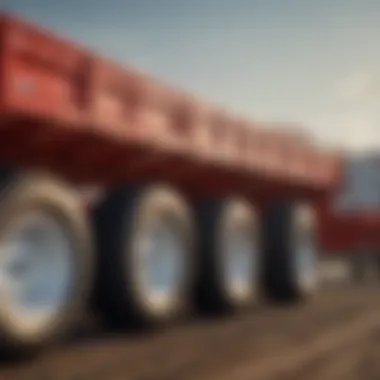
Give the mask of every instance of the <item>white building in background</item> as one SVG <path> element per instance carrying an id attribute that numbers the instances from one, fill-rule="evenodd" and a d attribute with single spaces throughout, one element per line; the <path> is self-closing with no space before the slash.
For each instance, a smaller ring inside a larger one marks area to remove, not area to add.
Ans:
<path id="1" fill-rule="evenodd" d="M 345 170 L 345 182 L 336 203 L 337 209 L 340 211 L 371 210 L 380 210 L 380 152 L 372 153 L 357 155 L 348 160 Z"/>

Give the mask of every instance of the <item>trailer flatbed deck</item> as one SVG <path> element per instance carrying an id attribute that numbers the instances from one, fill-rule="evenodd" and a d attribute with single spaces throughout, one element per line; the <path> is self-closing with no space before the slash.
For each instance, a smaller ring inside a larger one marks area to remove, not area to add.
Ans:
<path id="1" fill-rule="evenodd" d="M 77 181 L 112 183 L 130 178 L 151 179 L 155 177 L 202 188 L 248 190 L 264 188 L 266 192 L 275 185 L 293 190 L 299 189 L 320 190 L 336 185 L 339 175 L 339 160 L 290 135 L 274 131 L 231 114 L 220 108 L 201 102 L 189 95 L 161 83 L 131 68 L 123 68 L 91 52 L 11 15 L 3 14 L 0 19 L 0 157 L 10 163 L 24 165 L 32 164 L 52 168 Z"/>

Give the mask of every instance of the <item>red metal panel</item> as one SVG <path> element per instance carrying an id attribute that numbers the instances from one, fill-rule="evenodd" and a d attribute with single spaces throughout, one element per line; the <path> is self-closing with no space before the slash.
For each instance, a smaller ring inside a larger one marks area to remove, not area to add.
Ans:
<path id="1" fill-rule="evenodd" d="M 78 122 L 81 118 L 85 107 L 83 86 L 86 61 L 85 55 L 73 46 L 26 23 L 12 17 L 5 17 L 3 21 L 2 37 L 4 46 L 3 53 L 4 75 L 2 87 L 3 93 L 3 106 L 13 113 L 24 113 L 39 117 L 50 117 L 71 123 Z"/>
<path id="2" fill-rule="evenodd" d="M 161 85 L 152 79 L 132 69 L 122 69 L 101 59 L 95 59 L 93 63 L 93 92 L 91 108 L 91 123 L 102 131 L 113 135 L 125 143 L 141 145 L 159 150 L 166 150 L 173 153 L 189 153 L 193 150 L 195 126 L 192 121 L 191 108 L 184 96 L 173 91 Z"/>
<path id="3" fill-rule="evenodd" d="M 318 176 L 321 177 L 323 186 L 330 189 L 331 193 L 332 192 L 336 191 L 340 186 L 342 182 L 342 171 L 343 157 L 339 156 L 340 155 L 324 152 L 320 152 L 320 156 L 319 161 L 320 161 L 319 166 Z"/>
<path id="4" fill-rule="evenodd" d="M 209 110 L 203 114 L 203 120 L 201 117 L 201 122 L 198 126 L 198 135 L 202 138 L 201 153 L 204 158 L 206 157 L 214 163 L 220 165 L 228 167 L 228 166 L 232 165 L 236 156 L 236 143 L 234 140 L 235 135 L 237 132 L 233 127 L 234 120 L 226 113 L 222 110 Z"/>
<path id="5" fill-rule="evenodd" d="M 235 142 L 235 151 L 237 156 L 236 159 L 236 164 L 242 169 L 249 172 L 253 170 L 252 164 L 250 159 L 252 146 L 251 138 L 252 134 L 249 123 L 244 120 L 238 119 L 231 127 L 236 131 Z"/>
<path id="6" fill-rule="evenodd" d="M 75 46 L 15 18 L 5 17 L 1 26 L 0 92 L 3 108 L 9 114 L 19 116 L 24 122 L 17 121 L 2 130 L 1 152 L 3 156 L 7 143 L 17 141 L 26 149 L 18 151 L 17 162 L 26 162 L 30 153 L 39 154 L 39 163 L 45 160 L 52 168 L 64 166 L 68 148 L 76 152 L 75 168 L 72 162 L 67 162 L 65 170 L 89 176 L 94 175 L 119 181 L 138 172 L 148 177 L 148 171 L 158 170 L 169 177 L 185 162 L 189 172 L 196 173 L 202 164 L 203 179 L 207 175 L 218 177 L 225 176 L 224 181 L 236 186 L 236 191 L 249 191 L 241 185 L 260 180 L 278 187 L 315 188 L 322 185 L 329 186 L 335 178 L 334 164 L 322 164 L 322 159 L 311 145 L 300 143 L 297 139 L 278 132 L 253 127 L 250 123 L 162 84 L 132 69 L 120 67 L 104 59 L 83 51 Z M 33 130 L 33 144 L 27 141 L 29 132 Z M 77 133 L 71 133 L 61 126 L 72 127 Z M 42 119 L 49 119 L 49 123 L 40 123 Z M 15 161 L 12 151 L 8 158 Z M 94 174 L 94 164 L 99 165 Z M 128 160 L 124 165 L 120 160 Z"/>
<path id="7" fill-rule="evenodd" d="M 261 153 L 268 175 L 289 182 L 296 184 L 302 184 L 305 180 L 305 166 L 307 163 L 305 160 L 305 154 L 308 152 L 301 149 L 303 148 L 293 142 L 291 136 L 286 136 L 282 133 L 271 130 L 262 134 L 262 149 Z"/>
<path id="8" fill-rule="evenodd" d="M 330 202 L 330 199 L 326 199 L 323 203 L 319 205 L 318 212 L 319 223 L 321 243 L 323 247 L 326 251 L 348 251 L 359 247 L 375 245 L 379 247 L 380 241 L 380 214 L 377 212 L 336 212 Z"/>
<path id="9" fill-rule="evenodd" d="M 214 115 L 209 107 L 203 104 L 193 100 L 190 106 L 190 116 L 191 114 L 190 122 L 194 127 L 194 138 L 193 153 L 202 161 L 209 161 L 217 152 L 213 149 L 214 144 L 218 146 L 223 145 L 227 150 L 230 146 L 227 134 L 229 120 L 227 119 L 223 120 L 223 123 L 219 125 L 217 121 L 218 115 Z"/>
<path id="10" fill-rule="evenodd" d="M 297 161 L 292 161 L 291 152 L 287 151 L 287 137 L 282 134 L 271 130 L 270 137 L 270 145 L 271 150 L 270 159 L 272 163 L 271 169 L 276 176 L 284 180 L 289 181 L 291 177 L 289 175 L 289 168 L 294 166 L 297 170 Z"/>
<path id="11" fill-rule="evenodd" d="M 129 71 L 125 71 L 113 64 L 107 62 L 102 59 L 94 57 L 92 61 L 91 101 L 90 111 L 91 117 L 91 124 L 97 128 L 100 133 L 105 133 L 125 141 L 139 139 L 144 137 L 146 124 L 132 116 L 132 112 L 136 112 L 137 103 L 137 99 L 144 90 L 148 83 L 143 77 Z M 153 122 L 152 120 L 148 125 Z"/>
<path id="12" fill-rule="evenodd" d="M 303 163 L 302 152 L 300 149 L 300 144 L 291 136 L 283 136 L 283 141 L 282 152 L 283 150 L 282 159 L 284 167 L 283 169 L 288 180 L 293 181 L 297 180 L 300 174 L 299 173 L 303 171 L 303 166 L 302 168 Z"/>
<path id="13" fill-rule="evenodd" d="M 191 101 L 183 94 L 166 87 L 161 86 L 157 94 L 157 101 L 161 104 L 160 109 L 166 122 L 163 126 L 161 130 L 156 136 L 156 140 L 160 143 L 160 147 L 168 149 L 171 152 L 188 159 L 200 159 L 199 145 L 197 147 L 197 136 L 200 131 L 200 126 L 195 121 Z"/>
<path id="14" fill-rule="evenodd" d="M 5 38 L 6 20 L 5 16 L 2 16 L 0 12 L 0 111 L 1 113 L 4 108 L 5 80 L 6 75 L 5 74 L 5 59 L 4 61 L 5 53 Z"/>
<path id="15" fill-rule="evenodd" d="M 272 153 L 273 151 L 271 135 L 266 131 L 261 129 L 257 129 L 252 132 L 254 136 L 254 143 L 252 148 L 252 159 L 253 167 L 255 171 L 263 171 L 267 176 L 272 171 L 273 165 L 273 158 Z"/>

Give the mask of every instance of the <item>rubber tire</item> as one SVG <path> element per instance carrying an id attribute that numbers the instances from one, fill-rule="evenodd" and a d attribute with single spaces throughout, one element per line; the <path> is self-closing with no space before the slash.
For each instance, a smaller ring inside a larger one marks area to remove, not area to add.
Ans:
<path id="1" fill-rule="evenodd" d="M 295 266 L 295 254 L 297 234 L 310 233 L 314 239 L 317 255 L 319 251 L 317 237 L 317 228 L 315 214 L 310 206 L 296 202 L 290 201 L 270 205 L 263 213 L 263 242 L 264 248 L 262 272 L 263 278 L 263 289 L 269 299 L 280 301 L 296 301 L 305 300 L 316 294 L 318 289 L 317 268 L 315 274 L 316 274 L 314 286 L 304 285 L 298 281 Z M 309 214 L 309 222 L 305 224 L 302 222 L 301 215 L 305 212 Z"/>
<path id="2" fill-rule="evenodd" d="M 129 327 L 138 327 L 151 328 L 163 325 L 185 315 L 189 309 L 194 277 L 194 239 L 192 215 L 183 198 L 173 190 L 167 187 L 159 185 L 146 186 L 129 186 L 118 189 L 108 194 L 104 200 L 95 211 L 93 220 L 97 238 L 100 265 L 98 273 L 94 304 L 109 326 L 117 329 Z M 185 275 L 174 301 L 167 309 L 158 311 L 148 305 L 145 299 L 143 289 L 138 284 L 134 260 L 139 255 L 134 246 L 134 242 L 140 232 L 149 221 L 167 214 L 176 219 L 185 240 L 187 260 Z"/>
<path id="3" fill-rule="evenodd" d="M 27 337 L 12 331 L 11 322 L 4 317 L 7 313 L 4 305 L 0 303 L 0 318 L 1 354 L 11 358 L 30 357 L 58 342 L 71 332 L 77 326 L 83 315 L 85 306 L 91 291 L 93 268 L 93 245 L 88 220 L 75 193 L 64 183 L 43 174 L 18 172 L 2 169 L 0 187 L 0 246 L 6 235 L 6 229 L 14 218 L 33 209 L 44 209 L 52 213 L 65 224 L 67 229 L 72 237 L 72 241 L 76 248 L 75 260 L 76 274 L 65 305 L 51 324 L 45 329 Z"/>
<path id="4" fill-rule="evenodd" d="M 198 261 L 200 266 L 199 272 L 200 274 L 196 288 L 196 299 L 201 311 L 213 314 L 230 312 L 250 307 L 257 302 L 259 294 L 259 277 L 257 283 L 252 283 L 251 294 L 246 294 L 244 298 L 239 298 L 229 292 L 227 283 L 223 275 L 220 247 L 223 238 L 224 228 L 228 225 L 232 226 L 237 223 L 242 223 L 247 228 L 251 228 L 256 237 L 260 240 L 260 225 L 258 216 L 253 206 L 248 202 L 242 199 L 236 198 L 225 198 L 221 199 L 213 199 L 204 201 L 196 207 L 196 213 L 198 232 L 200 239 L 200 245 Z M 244 211 L 236 219 L 232 216 L 236 212 Z M 260 266 L 260 260 L 258 257 L 258 263 Z M 261 245 L 259 240 L 259 251 Z"/>

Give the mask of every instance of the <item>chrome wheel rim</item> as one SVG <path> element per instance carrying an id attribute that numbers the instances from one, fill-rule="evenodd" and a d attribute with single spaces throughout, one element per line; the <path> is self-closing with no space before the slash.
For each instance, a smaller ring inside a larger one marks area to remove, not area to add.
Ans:
<path id="1" fill-rule="evenodd" d="M 0 298 L 12 326 L 24 335 L 33 334 L 46 328 L 57 316 L 60 310 L 64 307 L 71 284 L 74 269 L 72 248 L 65 228 L 52 215 L 41 212 L 32 212 L 18 219 L 12 227 L 0 247 Z"/>
<path id="2" fill-rule="evenodd" d="M 305 287 L 310 289 L 315 287 L 317 281 L 318 269 L 318 252 L 315 240 L 314 233 L 307 231 L 302 234 L 298 239 L 296 248 L 295 249 L 295 263 L 297 279 L 300 286 Z"/>
<path id="3" fill-rule="evenodd" d="M 258 263 L 258 243 L 254 232 L 242 229 L 235 229 L 229 233 L 224 243 L 223 255 L 224 273 L 228 289 L 231 295 L 238 298 L 245 297 L 253 291 L 257 273 Z"/>
<path id="4" fill-rule="evenodd" d="M 155 309 L 166 309 L 173 301 L 176 297 L 181 287 L 185 271 L 186 261 L 186 248 L 184 240 L 180 231 L 174 220 L 167 218 L 158 220 L 149 227 L 145 232 L 142 238 L 142 242 L 140 254 L 143 259 L 141 262 L 142 266 L 141 271 L 143 274 L 143 285 L 147 302 Z"/>

